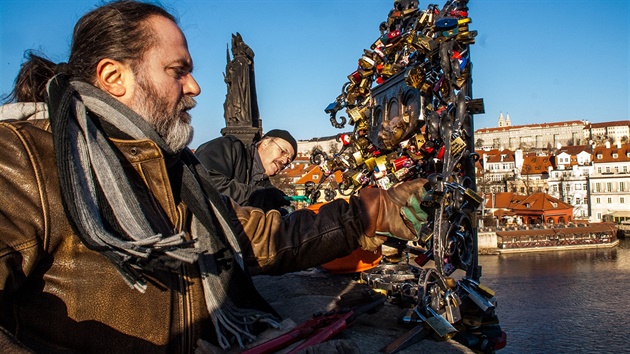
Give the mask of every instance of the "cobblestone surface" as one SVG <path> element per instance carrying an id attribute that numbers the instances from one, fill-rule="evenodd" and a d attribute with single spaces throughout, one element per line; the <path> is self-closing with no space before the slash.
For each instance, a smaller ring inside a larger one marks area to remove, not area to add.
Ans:
<path id="1" fill-rule="evenodd" d="M 280 276 L 254 276 L 254 281 L 260 292 L 278 312 L 282 316 L 289 319 L 298 324 L 310 319 L 314 313 L 333 309 L 340 295 L 350 292 L 366 290 L 368 286 L 356 282 L 353 275 L 336 275 L 317 268 L 305 271 L 287 274 Z M 355 323 L 335 338 L 350 345 L 362 353 L 378 353 L 383 348 L 410 330 L 397 323 L 397 318 L 401 311 L 398 306 L 386 302 L 383 308 L 374 314 L 366 314 L 359 317 Z M 399 353 L 473 353 L 470 349 L 453 340 L 438 341 L 428 337 Z M 321 353 L 330 352 L 329 349 L 314 352 Z"/>

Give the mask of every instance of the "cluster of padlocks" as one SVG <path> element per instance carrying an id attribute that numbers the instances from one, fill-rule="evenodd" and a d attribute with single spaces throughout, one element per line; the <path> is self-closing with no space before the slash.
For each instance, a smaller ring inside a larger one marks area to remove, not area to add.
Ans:
<path id="1" fill-rule="evenodd" d="M 501 331 L 495 313 L 496 301 L 493 291 L 479 283 L 480 270 L 477 259 L 476 211 L 483 199 L 475 192 L 475 162 L 479 159 L 473 148 L 472 114 L 483 113 L 483 100 L 471 98 L 471 64 L 469 48 L 474 43 L 477 32 L 469 28 L 472 22 L 468 15 L 467 0 L 450 0 L 441 8 L 433 3 L 420 10 L 418 0 L 397 0 L 386 21 L 380 24 L 380 35 L 358 61 L 358 69 L 349 75 L 340 95 L 325 109 L 333 126 L 342 129 L 348 123 L 354 127 L 352 132 L 338 135 L 343 147 L 337 154 L 329 155 L 321 151 L 314 151 L 310 160 L 321 168 L 325 177 L 331 177 L 337 170 L 342 172 L 343 180 L 338 186 L 338 193 L 350 195 L 365 187 L 387 189 L 396 183 L 421 177 L 428 179 L 426 196 L 421 204 L 430 218 L 417 238 L 414 262 L 392 277 L 391 270 L 384 265 L 362 274 L 363 280 L 374 288 L 385 288 L 390 296 L 400 298 L 402 304 L 406 304 L 400 322 L 420 324 L 441 338 L 449 338 L 456 334 L 469 347 L 484 351 L 497 349 L 505 344 L 505 333 Z M 324 177 L 318 185 L 307 189 L 314 201 L 323 191 L 330 200 L 336 194 L 322 189 Z M 466 273 L 460 280 L 454 280 L 457 269 Z M 348 118 L 336 115 L 342 110 L 346 111 Z M 435 268 L 422 268 L 432 260 Z"/>

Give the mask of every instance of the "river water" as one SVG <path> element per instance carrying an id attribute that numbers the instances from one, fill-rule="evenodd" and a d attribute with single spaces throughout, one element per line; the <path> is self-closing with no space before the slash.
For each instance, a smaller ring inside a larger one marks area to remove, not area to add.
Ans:
<path id="1" fill-rule="evenodd" d="M 481 282 L 495 290 L 498 303 L 496 310 L 503 330 L 507 333 L 507 346 L 497 353 L 630 353 L 630 239 L 622 240 L 619 246 L 608 249 L 530 253 L 480 256 L 479 262 L 482 267 Z"/>

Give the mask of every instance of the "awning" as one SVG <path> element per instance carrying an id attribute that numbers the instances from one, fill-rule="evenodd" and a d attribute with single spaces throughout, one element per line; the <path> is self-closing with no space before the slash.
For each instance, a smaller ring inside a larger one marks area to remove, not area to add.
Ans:
<path id="1" fill-rule="evenodd" d="M 611 213 L 613 217 L 629 217 L 630 219 L 630 210 L 628 211 L 616 211 L 612 213 Z"/>

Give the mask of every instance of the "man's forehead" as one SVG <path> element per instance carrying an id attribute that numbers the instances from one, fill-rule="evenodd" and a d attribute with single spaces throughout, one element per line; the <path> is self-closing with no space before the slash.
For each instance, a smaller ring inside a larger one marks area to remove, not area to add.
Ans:
<path id="1" fill-rule="evenodd" d="M 192 59 L 189 52 L 186 38 L 183 32 L 176 23 L 167 18 L 160 16 L 153 16 L 147 20 L 152 29 L 157 40 L 156 45 L 152 49 L 161 53 L 170 64 L 178 64 L 188 66 L 192 69 Z"/>
<path id="2" fill-rule="evenodd" d="M 291 144 L 287 140 L 277 137 L 272 138 L 282 146 L 282 147 L 289 151 L 293 151 L 293 148 Z"/>

